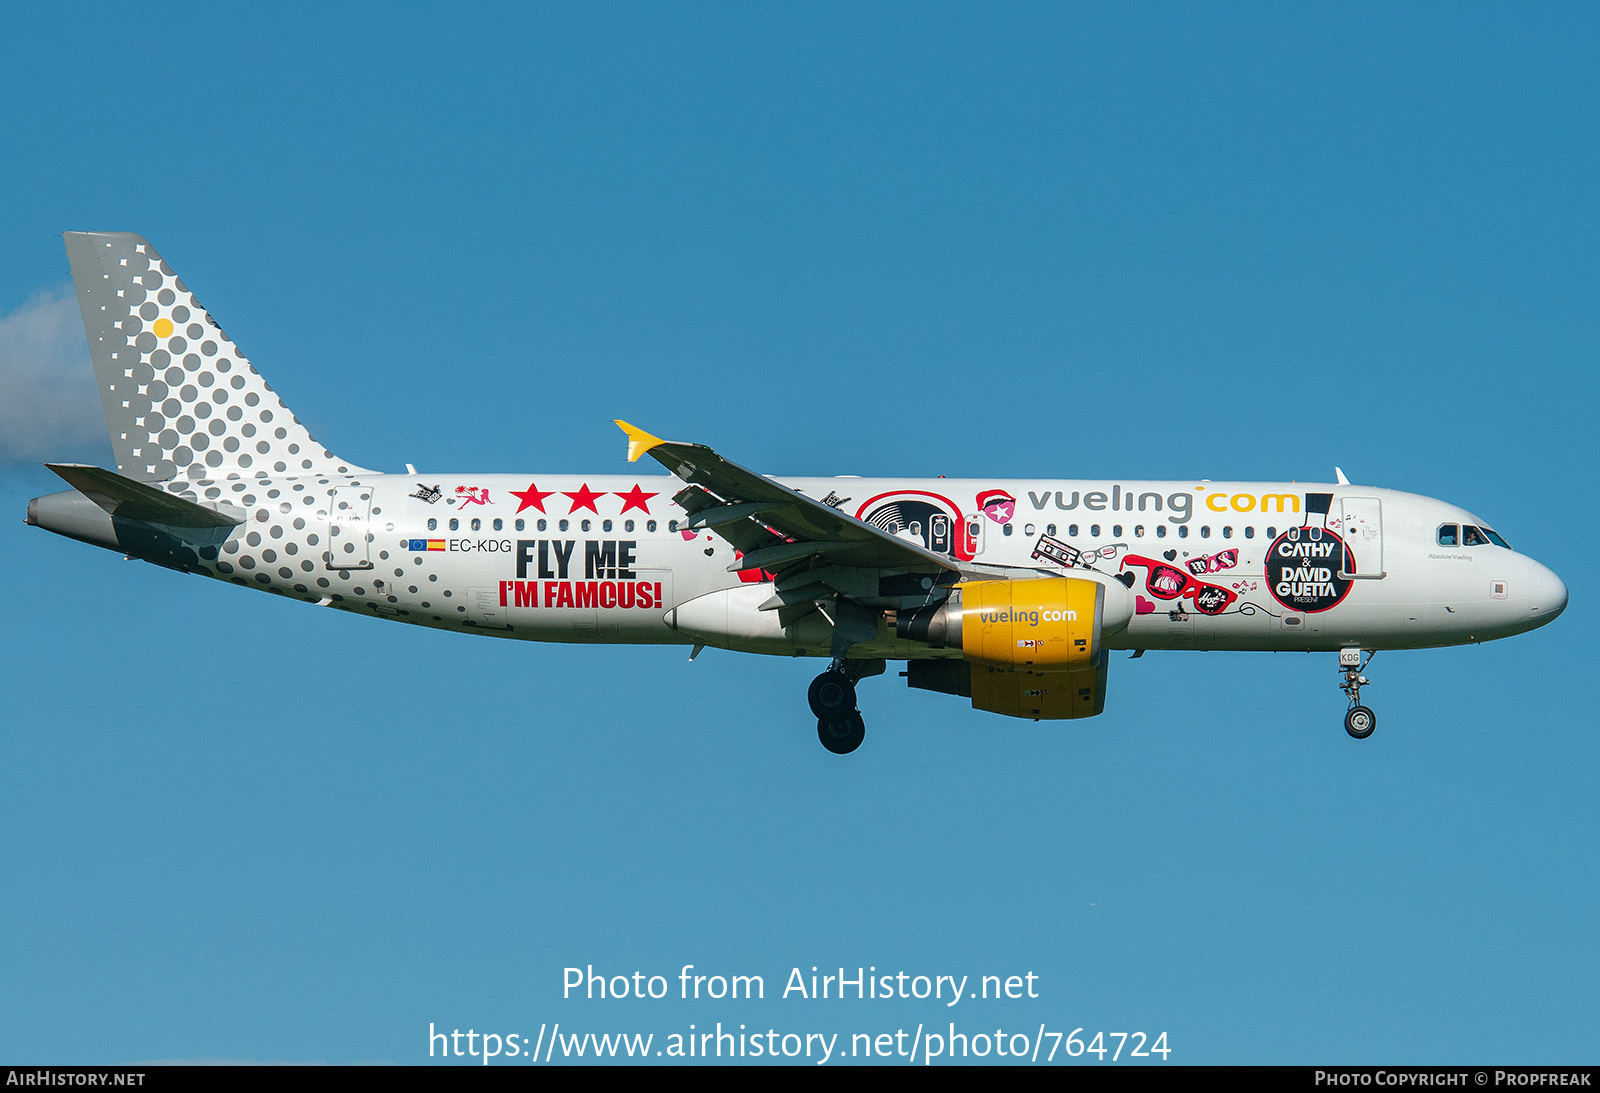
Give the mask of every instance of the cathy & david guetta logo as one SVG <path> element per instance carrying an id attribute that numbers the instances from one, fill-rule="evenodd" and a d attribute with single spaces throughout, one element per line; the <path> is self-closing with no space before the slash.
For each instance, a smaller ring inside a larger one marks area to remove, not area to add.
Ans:
<path id="1" fill-rule="evenodd" d="M 1352 581 L 1340 574 L 1352 572 L 1351 559 L 1347 559 L 1348 547 L 1335 531 L 1323 527 L 1305 526 L 1286 529 L 1268 548 L 1265 564 L 1267 585 L 1275 599 L 1284 607 L 1297 612 L 1316 613 L 1331 609 L 1345 599 Z"/>

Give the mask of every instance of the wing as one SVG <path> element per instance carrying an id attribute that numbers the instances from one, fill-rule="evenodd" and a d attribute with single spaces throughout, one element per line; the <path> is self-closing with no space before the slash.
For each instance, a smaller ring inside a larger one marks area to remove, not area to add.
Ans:
<path id="1" fill-rule="evenodd" d="M 774 573 L 775 595 L 761 606 L 763 610 L 778 610 L 785 626 L 831 601 L 835 610 L 827 612 L 836 626 L 852 636 L 865 632 L 866 622 L 850 626 L 853 617 L 867 618 L 850 607 L 902 606 L 907 597 L 925 601 L 933 588 L 957 582 L 961 571 L 952 559 L 900 538 L 728 460 L 703 445 L 664 441 L 619 419 L 616 423 L 628 436 L 630 462 L 648 453 L 687 485 L 673 499 L 689 513 L 689 529 L 708 529 L 731 543 L 743 556 L 729 567 L 732 571 L 758 569 Z M 872 611 L 871 632 L 876 635 L 876 611 Z"/>
<path id="2" fill-rule="evenodd" d="M 663 441 L 623 421 L 616 422 L 629 437 L 629 461 L 647 453 L 690 486 L 674 498 L 690 515 L 690 529 L 709 528 L 729 541 L 746 556 L 734 568 L 776 570 L 802 560 L 825 557 L 830 564 L 914 572 L 959 572 L 957 565 L 949 558 L 891 534 L 730 461 L 703 445 Z"/>

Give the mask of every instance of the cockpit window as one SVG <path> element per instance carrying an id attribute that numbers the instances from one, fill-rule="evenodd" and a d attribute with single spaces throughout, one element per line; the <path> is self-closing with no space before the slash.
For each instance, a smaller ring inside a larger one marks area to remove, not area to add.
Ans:
<path id="1" fill-rule="evenodd" d="M 1452 547 L 1457 545 L 1458 539 L 1458 526 L 1454 524 L 1444 524 L 1439 527 L 1437 534 L 1437 545 Z"/>
<path id="2" fill-rule="evenodd" d="M 1509 550 L 1509 544 L 1499 535 L 1491 529 L 1486 527 L 1481 529 L 1483 533 L 1493 544 Z"/>
<path id="3" fill-rule="evenodd" d="M 1488 545 L 1488 540 L 1477 527 L 1470 525 L 1463 525 L 1462 536 L 1462 545 L 1466 547 Z"/>

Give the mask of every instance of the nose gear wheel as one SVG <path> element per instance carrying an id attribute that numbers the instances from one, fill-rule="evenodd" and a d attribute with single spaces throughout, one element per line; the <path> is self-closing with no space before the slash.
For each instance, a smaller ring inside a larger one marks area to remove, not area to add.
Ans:
<path id="1" fill-rule="evenodd" d="M 1352 738 L 1362 740 L 1371 736 L 1376 726 L 1376 715 L 1370 708 L 1360 703 L 1361 688 L 1371 682 L 1362 674 L 1376 652 L 1367 652 L 1364 660 L 1358 660 L 1361 650 L 1353 650 L 1357 658 L 1348 658 L 1348 650 L 1341 653 L 1341 690 L 1349 697 L 1350 705 L 1345 718 L 1345 730 Z M 1349 659 L 1357 659 L 1356 664 L 1349 663 Z"/>

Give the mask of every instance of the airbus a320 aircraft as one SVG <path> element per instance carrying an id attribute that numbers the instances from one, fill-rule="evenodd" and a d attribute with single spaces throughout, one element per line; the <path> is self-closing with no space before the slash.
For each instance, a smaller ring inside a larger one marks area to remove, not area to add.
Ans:
<path id="1" fill-rule="evenodd" d="M 1376 717 L 1359 699 L 1374 651 L 1482 642 L 1544 626 L 1565 609 L 1568 589 L 1553 571 L 1512 549 L 1485 521 L 1456 506 L 1408 493 L 1337 483 L 775 478 L 752 472 L 702 445 L 661 440 L 623 421 L 629 462 L 651 455 L 669 474 L 396 475 L 358 468 L 317 443 L 152 247 L 133 233 L 66 233 L 66 244 L 117 468 L 50 464 L 73 489 L 30 500 L 27 523 L 136 558 L 327 607 L 465 633 L 541 641 L 677 644 L 830 659 L 807 695 L 823 746 L 838 754 L 855 750 L 865 737 L 855 684 L 903 660 L 908 685 L 968 698 L 974 708 L 1023 719 L 1071 719 L 1103 712 L 1111 650 L 1320 650 L 1338 653 L 1350 736 L 1369 737 Z"/>

